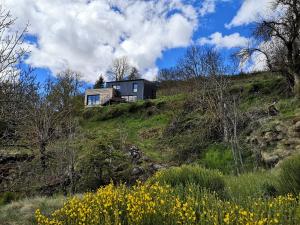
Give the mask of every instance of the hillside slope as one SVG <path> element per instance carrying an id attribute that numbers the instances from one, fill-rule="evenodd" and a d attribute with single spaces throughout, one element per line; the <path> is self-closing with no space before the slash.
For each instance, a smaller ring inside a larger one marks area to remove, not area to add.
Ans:
<path id="1" fill-rule="evenodd" d="M 142 101 L 135 103 L 115 105 L 97 109 L 87 109 L 84 113 L 81 123 L 84 130 L 91 134 L 93 138 L 104 139 L 114 139 L 126 146 L 135 146 L 148 158 L 157 163 L 172 165 L 185 162 L 197 161 L 205 165 L 229 171 L 232 164 L 232 159 L 229 146 L 213 134 L 203 139 L 201 135 L 207 128 L 207 115 L 198 108 L 194 100 L 194 96 L 187 92 L 168 96 L 160 94 L 166 91 L 160 90 L 158 98 L 154 100 Z M 251 163 L 253 158 L 260 154 L 262 163 L 275 163 L 296 151 L 299 151 L 299 127 L 300 105 L 298 100 L 287 96 L 283 78 L 276 74 L 262 73 L 263 74 L 246 75 L 231 78 L 231 90 L 241 90 L 240 109 L 244 125 L 240 129 L 239 137 L 242 144 L 245 160 Z M 269 111 L 275 101 L 276 115 L 271 115 Z M 178 82 L 178 89 L 184 90 L 184 84 Z M 217 161 L 220 166 L 214 165 L 213 159 Z M 250 169 L 255 165 L 249 165 Z M 287 128 L 291 131 L 286 132 Z"/>

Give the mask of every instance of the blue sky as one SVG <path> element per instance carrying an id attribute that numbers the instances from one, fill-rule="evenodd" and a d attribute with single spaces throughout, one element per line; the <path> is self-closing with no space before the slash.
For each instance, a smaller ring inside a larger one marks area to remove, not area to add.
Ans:
<path id="1" fill-rule="evenodd" d="M 237 12 L 241 6 L 243 1 L 241 0 L 235 0 L 237 1 L 226 2 L 222 2 L 217 5 L 215 13 L 211 13 L 200 19 L 199 27 L 198 28 L 193 35 L 193 41 L 196 42 L 199 38 L 203 37 L 207 37 L 215 32 L 220 32 L 224 35 L 229 35 L 236 32 L 241 34 L 243 36 L 247 37 L 251 37 L 251 29 L 253 26 L 252 24 L 243 26 L 236 27 L 229 29 L 225 28 L 225 24 L 230 22 L 235 16 Z M 176 48 L 168 50 L 163 53 L 163 57 L 158 59 L 156 63 L 159 68 L 168 68 L 176 65 L 177 60 L 185 54 L 186 48 Z M 238 49 L 234 48 L 232 49 L 218 49 L 224 56 L 225 59 Z"/>
<path id="2" fill-rule="evenodd" d="M 265 16 L 271 0 L 160 0 L 137 1 L 133 0 L 67 0 L 63 1 L 57 0 L 50 1 L 46 0 L 3 0 L 5 5 L 17 19 L 15 29 L 22 29 L 26 23 L 30 24 L 26 38 L 26 47 L 31 51 L 24 63 L 35 67 L 39 81 L 66 69 L 70 69 L 80 72 L 84 80 L 88 82 L 94 82 L 101 73 L 105 75 L 115 58 L 126 56 L 131 64 L 139 69 L 146 79 L 154 79 L 159 69 L 171 67 L 175 65 L 178 59 L 184 55 L 186 48 L 193 44 L 210 46 L 219 50 L 224 56 L 228 56 L 239 48 L 248 46 L 251 41 L 251 28 L 256 19 Z"/>

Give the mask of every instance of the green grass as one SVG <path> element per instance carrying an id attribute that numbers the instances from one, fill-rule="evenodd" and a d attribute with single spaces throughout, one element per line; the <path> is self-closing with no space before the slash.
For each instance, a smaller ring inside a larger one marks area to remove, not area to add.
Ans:
<path id="1" fill-rule="evenodd" d="M 36 209 L 40 209 L 48 215 L 55 210 L 63 206 L 63 202 L 64 202 L 66 198 L 62 196 L 55 197 L 48 197 L 50 198 L 42 197 L 37 197 L 30 199 L 25 199 L 7 204 L 9 205 L 0 206 L 0 225 L 31 225 L 36 224 L 35 220 L 34 213 Z"/>
<path id="2" fill-rule="evenodd" d="M 266 197 L 276 195 L 279 193 L 279 183 L 278 176 L 275 171 L 268 171 L 264 172 L 258 172 L 246 173 L 239 176 L 231 176 L 229 175 L 225 177 L 226 187 L 226 191 L 228 198 L 234 201 L 242 202 L 248 198 L 253 198 Z"/>
<path id="3" fill-rule="evenodd" d="M 175 96 L 167 96 L 149 101 L 140 101 L 136 103 L 129 103 L 110 106 L 97 109 L 91 109 L 92 113 L 89 118 L 81 122 L 84 130 L 95 138 L 110 138 L 113 136 L 116 140 L 119 137 L 125 139 L 126 143 L 138 146 L 145 154 L 153 160 L 161 162 L 169 160 L 169 153 L 161 150 L 159 146 L 161 135 L 165 128 L 173 117 L 175 112 L 181 105 L 185 95 L 177 95 Z M 116 112 L 117 116 L 110 116 Z"/>

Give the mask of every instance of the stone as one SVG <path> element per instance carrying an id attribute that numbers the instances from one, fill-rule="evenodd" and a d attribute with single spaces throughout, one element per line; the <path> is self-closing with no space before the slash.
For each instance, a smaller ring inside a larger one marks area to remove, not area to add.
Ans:
<path id="1" fill-rule="evenodd" d="M 149 169 L 152 171 L 154 171 L 154 172 L 165 168 L 166 167 L 160 164 L 155 164 L 153 163 L 149 165 Z"/>
<path id="2" fill-rule="evenodd" d="M 271 155 L 271 156 L 264 153 L 262 154 L 262 158 L 264 162 L 267 166 L 273 167 L 274 166 L 279 162 L 279 158 L 278 155 Z"/>
<path id="3" fill-rule="evenodd" d="M 137 176 L 135 175 L 140 175 L 144 173 L 144 169 L 141 167 L 134 167 L 132 170 L 132 175 Z"/>
<path id="4" fill-rule="evenodd" d="M 296 132 L 300 132 L 300 121 L 299 121 L 297 122 L 296 122 L 295 126 L 294 124 L 294 129 Z"/>
<path id="5" fill-rule="evenodd" d="M 275 116 L 279 114 L 279 112 L 277 108 L 276 108 L 274 104 L 268 107 L 268 114 L 271 116 Z"/>

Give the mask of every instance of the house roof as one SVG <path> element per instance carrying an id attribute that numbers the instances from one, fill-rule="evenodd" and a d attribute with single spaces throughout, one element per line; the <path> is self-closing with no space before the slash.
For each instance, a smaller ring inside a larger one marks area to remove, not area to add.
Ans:
<path id="1" fill-rule="evenodd" d="M 108 83 L 112 83 L 127 82 L 142 81 L 143 81 L 147 82 L 152 83 L 152 82 L 145 79 L 135 79 L 133 80 L 127 80 L 113 81 L 105 82 Z"/>

